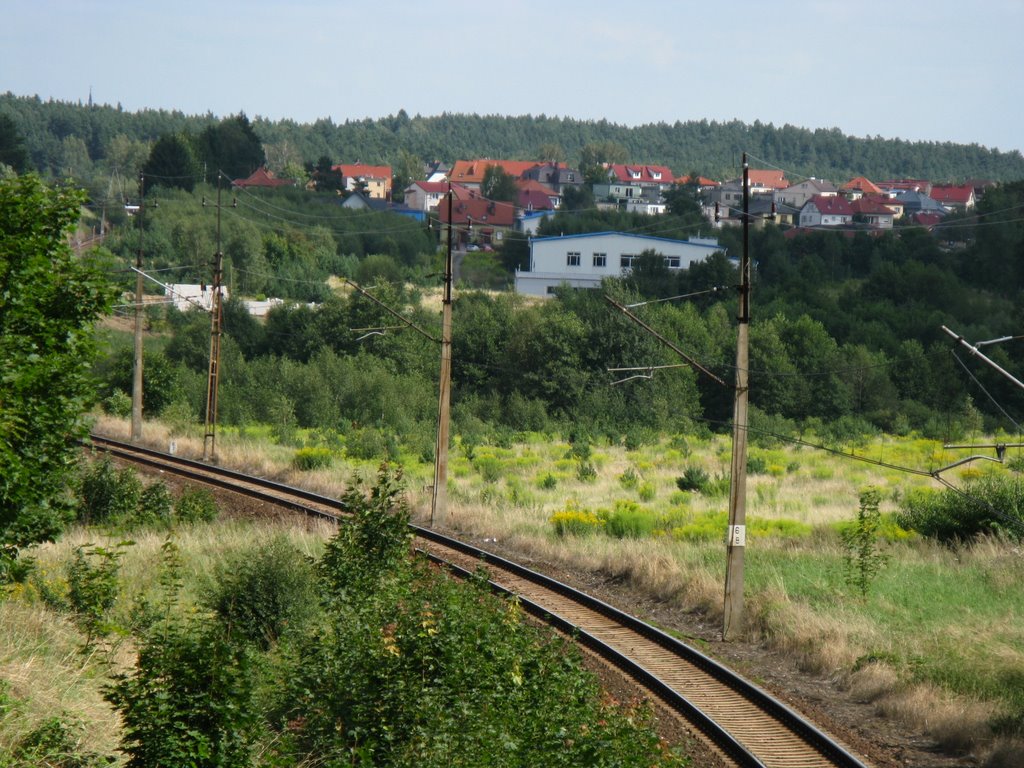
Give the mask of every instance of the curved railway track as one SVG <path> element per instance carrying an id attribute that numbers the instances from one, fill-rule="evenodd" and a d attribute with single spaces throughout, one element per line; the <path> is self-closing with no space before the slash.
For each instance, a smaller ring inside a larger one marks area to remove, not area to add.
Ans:
<path id="1" fill-rule="evenodd" d="M 484 561 L 493 589 L 517 596 L 525 609 L 573 637 L 642 686 L 662 703 L 680 715 L 731 765 L 773 768 L 863 767 L 867 764 L 782 702 L 689 645 L 609 605 L 542 574 L 429 529 L 413 526 L 419 551 L 460 575 L 470 574 Z M 93 435 L 93 446 L 117 458 L 259 499 L 309 515 L 337 520 L 344 517 L 343 505 L 336 499 L 200 462 Z"/>

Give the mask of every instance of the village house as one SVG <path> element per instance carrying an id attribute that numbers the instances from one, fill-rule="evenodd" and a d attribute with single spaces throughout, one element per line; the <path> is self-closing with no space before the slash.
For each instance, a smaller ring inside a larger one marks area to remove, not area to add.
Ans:
<path id="1" fill-rule="evenodd" d="M 875 198 L 869 197 L 861 197 L 849 203 L 853 213 L 853 222 L 877 229 L 892 229 L 894 220 L 893 211 Z"/>
<path id="2" fill-rule="evenodd" d="M 853 220 L 853 211 L 850 204 L 844 197 L 836 195 L 828 196 L 819 195 L 813 197 L 801 208 L 799 216 L 799 227 L 832 227 L 850 225 Z"/>
<path id="3" fill-rule="evenodd" d="M 332 166 L 332 170 L 340 174 L 342 182 L 342 187 L 345 191 L 350 192 L 362 189 L 369 198 L 384 200 L 391 200 L 392 170 L 390 166 L 375 166 L 358 162 L 354 164 L 343 164 Z"/>
<path id="4" fill-rule="evenodd" d="M 812 177 L 804 181 L 773 192 L 772 198 L 776 204 L 785 204 L 800 209 L 807 201 L 816 196 L 834 196 L 838 194 L 837 188 L 830 182 Z"/>
<path id="5" fill-rule="evenodd" d="M 933 185 L 929 196 L 941 205 L 949 212 L 963 213 L 972 210 L 976 203 L 975 191 L 973 184 L 953 185 L 937 185 Z"/>
<path id="6" fill-rule="evenodd" d="M 576 288 L 599 288 L 603 278 L 620 277 L 631 269 L 637 257 L 646 251 L 653 251 L 662 256 L 667 267 L 674 270 L 684 269 L 722 249 L 716 240 L 693 239 L 686 241 L 616 232 L 601 232 L 575 235 L 534 238 L 530 241 L 530 270 L 516 270 L 515 288 L 518 293 L 540 297 L 551 296 L 558 287 L 564 284 Z"/>

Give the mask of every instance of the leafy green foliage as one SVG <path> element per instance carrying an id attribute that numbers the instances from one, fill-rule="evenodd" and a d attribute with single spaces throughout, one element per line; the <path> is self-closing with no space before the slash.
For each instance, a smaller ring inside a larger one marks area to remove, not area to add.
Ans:
<path id="1" fill-rule="evenodd" d="M 77 547 L 72 560 L 67 567 L 68 593 L 68 605 L 75 614 L 77 622 L 86 634 L 85 647 L 91 648 L 97 637 L 104 636 L 115 630 L 108 617 L 120 593 L 119 571 L 124 548 L 132 542 L 122 542 L 112 548 L 88 545 Z"/>
<path id="2" fill-rule="evenodd" d="M 208 489 L 197 487 L 190 487 L 182 491 L 174 505 L 175 518 L 182 523 L 195 523 L 212 521 L 217 517 L 219 510 L 213 494 Z"/>
<path id="3" fill-rule="evenodd" d="M 118 469 L 108 457 L 89 463 L 83 468 L 78 485 L 79 500 L 78 519 L 87 524 L 99 524 L 116 521 L 129 520 L 136 514 L 142 497 L 143 486 L 135 470 L 129 467 Z"/>
<path id="4" fill-rule="evenodd" d="M 181 616 L 179 600 L 182 586 L 180 554 L 172 543 L 164 546 L 164 566 L 161 572 L 162 593 L 160 611 L 164 618 L 146 629 L 139 641 L 137 664 L 132 671 L 114 676 L 104 695 L 119 713 L 124 725 L 122 749 L 129 757 L 127 765 L 133 768 L 173 767 L 187 765 L 199 768 L 249 768 L 257 718 L 252 703 L 255 678 L 254 659 L 247 645 L 234 642 L 220 623 L 196 614 Z"/>
<path id="5" fill-rule="evenodd" d="M 9 555 L 26 546 L 54 538 L 71 516 L 64 484 L 77 455 L 74 438 L 85 436 L 86 426 L 81 416 L 93 403 L 96 394 L 87 370 L 96 352 L 91 328 L 96 318 L 108 311 L 114 294 L 95 260 L 75 258 L 65 237 L 69 228 L 77 221 L 83 197 L 79 191 L 48 189 L 33 175 L 0 180 L 0 404 L 0 549 Z"/>
<path id="6" fill-rule="evenodd" d="M 402 495 L 401 471 L 385 464 L 380 467 L 376 483 L 370 490 L 357 483 L 340 499 L 352 516 L 340 526 L 338 532 L 328 544 L 320 564 L 321 574 L 336 592 L 342 596 L 380 579 L 406 557 L 412 534 L 409 524 L 410 512 L 407 502 Z"/>
<path id="7" fill-rule="evenodd" d="M 301 471 L 310 471 L 329 467 L 332 461 L 332 453 L 329 448 L 317 446 L 308 446 L 298 450 L 293 457 L 292 463 L 295 468 Z"/>
<path id="8" fill-rule="evenodd" d="M 881 495 L 877 488 L 868 488 L 861 492 L 858 513 L 853 526 L 844 529 L 840 534 L 846 551 L 846 577 L 847 583 L 857 589 L 862 597 L 866 597 L 872 582 L 888 559 L 879 549 L 879 533 L 881 526 L 881 516 L 879 510 Z"/>
<path id="9" fill-rule="evenodd" d="M 900 526 L 947 544 L 963 543 L 987 534 L 999 534 L 1018 539 L 1024 536 L 1024 501 L 1019 479 L 987 476 L 966 483 L 963 493 L 948 488 L 940 493 L 925 490 L 910 493 L 903 499 L 896 520 Z"/>
<path id="10" fill-rule="evenodd" d="M 255 643 L 265 651 L 287 632 L 300 633 L 312 614 L 316 604 L 313 565 L 282 537 L 276 537 L 267 544 L 231 554 L 218 564 L 213 582 L 205 601 L 232 635 Z"/>
<path id="11" fill-rule="evenodd" d="M 710 478 L 707 472 L 701 467 L 694 465 L 689 465 L 684 468 L 683 475 L 676 478 L 676 484 L 680 491 L 688 491 L 703 492 L 710 482 Z"/>

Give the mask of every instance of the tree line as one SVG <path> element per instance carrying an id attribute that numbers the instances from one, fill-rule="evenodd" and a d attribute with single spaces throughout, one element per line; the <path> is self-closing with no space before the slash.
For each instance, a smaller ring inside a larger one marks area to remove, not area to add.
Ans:
<path id="1" fill-rule="evenodd" d="M 737 176 L 742 152 L 747 151 L 757 163 L 785 168 L 792 173 L 843 180 L 862 175 L 875 179 L 908 177 L 944 181 L 978 178 L 1002 181 L 1024 178 L 1024 159 L 1020 152 L 963 144 L 849 136 L 836 129 L 811 129 L 760 122 L 689 120 L 629 127 L 602 120 L 581 120 L 540 115 L 504 116 L 445 113 L 435 116 L 408 115 L 404 110 L 386 117 L 338 122 L 326 117 L 305 125 L 289 119 L 273 121 L 257 116 L 250 120 L 241 115 L 220 119 L 212 115 L 186 115 L 179 111 L 147 110 L 131 113 L 118 106 L 77 104 L 9 94 L 0 95 L 0 113 L 23 144 L 27 166 L 46 176 L 73 176 L 81 182 L 108 177 L 115 170 L 130 179 L 143 164 L 140 154 L 164 136 L 200 136 L 214 127 L 235 122 L 244 133 L 246 123 L 261 140 L 267 163 L 275 171 L 295 170 L 326 156 L 335 160 L 390 164 L 397 169 L 409 168 L 410 162 L 481 157 L 551 160 L 583 165 L 595 159 L 667 165 L 680 175 L 694 171 L 718 180 Z"/>

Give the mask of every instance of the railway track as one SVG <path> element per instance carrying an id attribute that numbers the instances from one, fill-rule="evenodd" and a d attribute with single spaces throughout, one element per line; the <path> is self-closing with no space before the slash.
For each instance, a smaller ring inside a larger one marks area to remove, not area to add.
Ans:
<path id="1" fill-rule="evenodd" d="M 864 768 L 866 763 L 782 702 L 689 645 L 609 605 L 542 574 L 429 529 L 414 526 L 416 547 L 432 560 L 463 576 L 473 572 L 484 562 L 493 589 L 518 597 L 525 609 L 573 637 L 627 675 L 688 722 L 729 765 L 774 768 Z M 203 463 L 93 435 L 93 446 L 117 458 L 283 506 L 308 515 L 337 520 L 344 517 L 343 505 L 336 499 Z"/>

